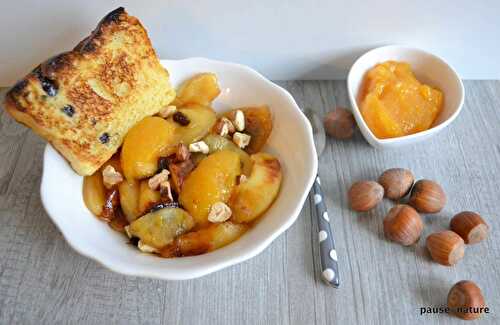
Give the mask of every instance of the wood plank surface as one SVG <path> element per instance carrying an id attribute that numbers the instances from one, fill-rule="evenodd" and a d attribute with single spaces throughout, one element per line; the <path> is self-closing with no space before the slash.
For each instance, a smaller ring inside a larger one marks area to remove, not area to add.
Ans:
<path id="1" fill-rule="evenodd" d="M 124 276 L 109 271 L 97 263 L 81 256 L 71 249 L 46 214 L 41 204 L 39 191 L 44 143 L 29 131 L 16 123 L 2 110 L 0 114 L 0 324 L 244 324 L 413 324 L 419 322 L 430 324 L 455 324 L 458 319 L 446 314 L 420 315 L 420 307 L 444 306 L 449 288 L 456 282 L 465 278 L 475 281 L 482 289 L 491 313 L 481 318 L 483 324 L 500 324 L 500 218 L 499 214 L 500 162 L 500 81 L 470 81 L 466 84 L 466 100 L 463 112 L 451 126 L 427 142 L 392 151 L 379 151 L 370 147 L 358 132 L 353 139 L 346 141 L 329 140 L 319 168 L 338 251 L 342 281 L 340 289 L 327 288 L 320 280 L 316 224 L 310 202 L 306 203 L 297 222 L 262 253 L 253 259 L 199 279 L 179 282 L 171 282 Z M 445 188 L 449 202 L 440 214 L 425 216 L 425 232 L 418 245 L 405 248 L 383 239 L 382 219 L 392 204 L 386 200 L 372 212 L 357 214 L 347 207 L 346 192 L 352 182 L 365 178 L 376 179 L 381 172 L 390 167 L 409 167 L 417 177 L 437 180 Z M 424 246 L 424 239 L 429 233 L 447 228 L 451 215 L 463 210 L 473 210 L 482 214 L 493 230 L 484 243 L 467 247 L 464 260 L 454 267 L 443 267 L 431 261 Z M 323 113 L 337 105 L 348 106 L 345 83 L 340 81 L 295 81 L 279 83 L 291 92 L 301 107 L 311 107 Z"/>

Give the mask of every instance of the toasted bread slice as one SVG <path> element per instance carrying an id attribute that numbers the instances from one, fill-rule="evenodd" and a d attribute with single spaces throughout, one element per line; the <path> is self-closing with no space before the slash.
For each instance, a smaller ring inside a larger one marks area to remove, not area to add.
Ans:
<path id="1" fill-rule="evenodd" d="M 144 117 L 155 114 L 175 98 L 175 91 L 170 85 L 168 72 L 162 67 L 151 44 L 146 31 L 137 18 L 128 15 L 123 8 L 118 8 L 104 17 L 93 32 L 72 50 L 53 57 L 37 67 L 7 92 L 5 100 L 5 108 L 15 119 L 31 128 L 55 147 L 69 162 L 75 171 L 81 175 L 91 175 L 118 150 L 128 130 Z"/>

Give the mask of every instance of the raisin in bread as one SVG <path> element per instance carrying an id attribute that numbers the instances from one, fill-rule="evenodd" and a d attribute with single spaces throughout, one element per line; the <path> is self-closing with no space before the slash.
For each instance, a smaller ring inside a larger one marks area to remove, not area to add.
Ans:
<path id="1" fill-rule="evenodd" d="M 118 150 L 128 130 L 144 117 L 155 114 L 175 98 L 175 91 L 170 85 L 168 72 L 161 66 L 145 30 L 137 18 L 128 15 L 123 8 L 118 8 L 104 17 L 93 32 L 72 50 L 53 57 L 37 67 L 23 79 L 18 82 L 6 95 L 5 108 L 17 121 L 23 123 L 49 142 L 67 159 L 75 171 L 81 175 L 91 175 Z"/>

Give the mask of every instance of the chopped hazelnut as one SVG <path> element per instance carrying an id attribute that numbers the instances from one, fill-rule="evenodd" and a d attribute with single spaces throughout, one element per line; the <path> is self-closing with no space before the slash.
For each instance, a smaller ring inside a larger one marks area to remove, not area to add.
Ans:
<path id="1" fill-rule="evenodd" d="M 110 165 L 107 165 L 102 172 L 104 186 L 109 189 L 115 185 L 120 183 L 124 180 L 120 172 L 116 171 L 114 167 Z"/>
<path id="2" fill-rule="evenodd" d="M 129 231 L 130 225 L 128 225 L 124 227 L 125 232 L 128 238 L 132 238 L 132 235 L 130 233 L 130 229 Z"/>
<path id="3" fill-rule="evenodd" d="M 210 211 L 208 216 L 208 220 L 213 223 L 218 223 L 223 222 L 227 220 L 231 217 L 232 212 L 230 208 L 223 202 L 217 202 L 211 206 Z"/>
<path id="4" fill-rule="evenodd" d="M 160 196 L 163 198 L 167 198 L 171 201 L 169 202 L 173 202 L 173 198 L 172 196 L 170 182 L 168 181 L 164 181 L 160 183 Z"/>
<path id="5" fill-rule="evenodd" d="M 239 110 L 237 110 L 235 114 L 234 121 L 234 125 L 237 131 L 243 131 L 245 128 L 245 117 L 243 111 Z"/>
<path id="6" fill-rule="evenodd" d="M 243 149 L 244 148 L 250 143 L 251 137 L 252 136 L 243 133 L 237 132 L 236 131 L 233 135 L 233 142 L 241 148 Z"/>
<path id="7" fill-rule="evenodd" d="M 167 118 L 173 115 L 177 110 L 176 106 L 172 105 L 171 105 L 161 108 L 159 112 L 158 113 L 159 116 L 163 118 Z"/>
<path id="8" fill-rule="evenodd" d="M 235 132 L 235 128 L 233 124 L 229 119 L 225 117 L 221 117 L 214 127 L 214 131 L 221 136 L 225 137 L 226 136 Z"/>
<path id="9" fill-rule="evenodd" d="M 168 181 L 169 174 L 170 174 L 168 170 L 167 169 L 163 169 L 161 172 L 155 175 L 148 180 L 148 184 L 151 189 L 153 190 L 157 190 L 162 182 Z"/>
<path id="10" fill-rule="evenodd" d="M 149 253 L 153 253 L 157 252 L 157 249 L 146 244 L 144 244 L 140 239 L 138 242 L 138 247 L 142 252 Z"/>
<path id="11" fill-rule="evenodd" d="M 209 152 L 209 148 L 207 144 L 203 141 L 197 141 L 199 142 L 191 143 L 189 146 L 189 151 L 192 152 L 200 152 L 206 154 L 210 153 Z"/>
<path id="12" fill-rule="evenodd" d="M 190 158 L 190 154 L 189 149 L 185 144 L 181 143 L 180 143 L 177 148 L 176 155 L 176 159 L 181 162 L 184 161 L 188 160 Z"/>
<path id="13" fill-rule="evenodd" d="M 238 179 L 238 184 L 241 184 L 247 181 L 247 176 L 243 174 L 241 174 Z"/>

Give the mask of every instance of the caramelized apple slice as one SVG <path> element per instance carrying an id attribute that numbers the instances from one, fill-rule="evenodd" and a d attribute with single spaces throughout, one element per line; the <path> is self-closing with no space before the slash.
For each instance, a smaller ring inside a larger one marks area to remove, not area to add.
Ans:
<path id="1" fill-rule="evenodd" d="M 150 188 L 147 180 L 140 181 L 139 195 L 138 212 L 140 216 L 145 213 L 155 205 L 161 201 L 160 191 L 155 191 Z"/>
<path id="2" fill-rule="evenodd" d="M 121 207 L 126 218 L 130 222 L 134 221 L 139 215 L 139 202 L 140 188 L 138 180 L 125 180 L 118 185 Z"/>
<path id="3" fill-rule="evenodd" d="M 178 143 L 176 135 L 176 124 L 171 121 L 165 120 L 159 117 L 146 117 L 129 130 L 124 140 L 121 156 L 121 165 L 124 173 L 127 180 L 140 179 L 151 176 L 157 171 L 157 166 L 158 158 L 165 155 L 169 149 L 175 150 L 174 146 Z"/>
<path id="4" fill-rule="evenodd" d="M 209 223 L 208 218 L 209 211 L 212 205 L 217 202 L 227 202 L 235 185 L 237 176 L 241 174 L 240 159 L 238 154 L 228 150 L 223 150 L 212 154 L 202 160 L 199 164 L 188 176 L 184 182 L 179 198 L 180 203 L 193 217 L 200 228 Z"/>
<path id="5" fill-rule="evenodd" d="M 99 217 L 101 216 L 106 199 L 105 189 L 103 184 L 102 175 L 99 169 L 97 172 L 90 176 L 85 176 L 83 182 L 83 196 L 84 202 L 87 207 L 95 216 Z"/>
<path id="6" fill-rule="evenodd" d="M 271 155 L 264 153 L 260 153 L 250 156 L 254 163 L 250 177 L 244 182 L 235 187 L 229 203 L 232 210 L 232 220 L 236 222 L 249 222 L 254 220 L 265 212 L 270 206 L 276 197 L 280 188 L 282 177 L 281 167 L 278 159 Z"/>
<path id="7" fill-rule="evenodd" d="M 177 97 L 174 101 L 176 105 L 181 106 L 189 104 L 197 104 L 205 106 L 210 106 L 211 102 L 220 94 L 220 90 L 218 84 L 216 75 L 212 73 L 201 73 L 185 81 L 180 87 L 177 92 Z"/>
<path id="8" fill-rule="evenodd" d="M 216 113 L 211 108 L 193 104 L 194 105 L 189 105 L 179 109 L 178 111 L 188 119 L 189 123 L 184 126 L 177 124 L 176 132 L 178 133 L 177 141 L 188 145 L 201 139 L 211 130 L 216 121 Z M 172 123 L 176 123 L 173 117 L 168 118 Z"/>
<path id="9" fill-rule="evenodd" d="M 249 145 L 245 149 L 245 151 L 251 154 L 259 152 L 266 143 L 271 133 L 273 125 L 272 124 L 272 116 L 268 106 L 261 106 L 257 107 L 238 108 L 245 114 L 245 128 L 243 132 L 250 135 L 251 139 Z M 233 121 L 237 110 L 236 109 L 224 114 L 224 115 Z"/>
<path id="10" fill-rule="evenodd" d="M 202 139 L 208 146 L 211 153 L 223 150 L 229 150 L 239 154 L 242 165 L 242 173 L 249 177 L 252 167 L 252 161 L 249 155 L 230 140 L 224 137 L 217 135 L 213 134 L 209 134 Z"/>
<path id="11" fill-rule="evenodd" d="M 128 232 L 131 236 L 139 238 L 143 243 L 156 249 L 160 249 L 171 243 L 175 237 L 189 231 L 194 225 L 194 220 L 187 212 L 179 208 L 164 208 L 153 212 L 149 213 L 131 223 L 128 229 Z"/>
<path id="12" fill-rule="evenodd" d="M 220 224 L 213 224 L 197 231 L 186 233 L 178 237 L 169 245 L 163 248 L 159 253 L 164 257 L 190 256 L 203 254 L 225 246 L 229 244 L 242 236 L 248 228 L 248 226 L 244 224 L 237 224 L 228 221 Z"/>

